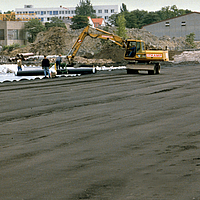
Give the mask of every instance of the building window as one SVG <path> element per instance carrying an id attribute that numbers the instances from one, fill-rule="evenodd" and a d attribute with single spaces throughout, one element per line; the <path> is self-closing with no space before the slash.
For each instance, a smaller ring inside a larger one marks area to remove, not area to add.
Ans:
<path id="1" fill-rule="evenodd" d="M 114 9 L 111 9 L 111 13 L 114 13 Z"/>
<path id="2" fill-rule="evenodd" d="M 50 18 L 48 16 L 47 21 L 50 21 Z"/>
<path id="3" fill-rule="evenodd" d="M 165 27 L 169 27 L 170 26 L 169 22 L 165 22 Z"/>
<path id="4" fill-rule="evenodd" d="M 182 21 L 181 24 L 181 26 L 186 26 L 186 22 L 184 21 Z"/>
<path id="5" fill-rule="evenodd" d="M 67 14 L 67 11 L 65 11 L 65 14 Z"/>
<path id="6" fill-rule="evenodd" d="M 70 14 L 70 11 L 68 11 L 68 14 Z"/>
<path id="7" fill-rule="evenodd" d="M 18 40 L 18 30 L 13 29 L 9 29 L 8 32 L 8 40 Z"/>
<path id="8" fill-rule="evenodd" d="M 110 17 L 107 16 L 105 16 L 104 19 L 106 20 Z"/>
<path id="9" fill-rule="evenodd" d="M 98 10 L 98 13 L 102 13 L 102 10 Z"/>
<path id="10" fill-rule="evenodd" d="M 52 15 L 52 11 L 50 11 L 50 15 Z"/>
<path id="11" fill-rule="evenodd" d="M 104 10 L 104 13 L 108 13 L 108 10 Z"/>
<path id="12" fill-rule="evenodd" d="M 72 9 L 71 14 L 74 14 L 74 11 Z"/>
<path id="13" fill-rule="evenodd" d="M 4 29 L 0 29 L 0 40 L 4 40 Z"/>
<path id="14" fill-rule="evenodd" d="M 46 15 L 46 11 L 43 11 L 44 15 Z"/>
<path id="15" fill-rule="evenodd" d="M 58 11 L 53 11 L 53 15 L 58 15 Z"/>

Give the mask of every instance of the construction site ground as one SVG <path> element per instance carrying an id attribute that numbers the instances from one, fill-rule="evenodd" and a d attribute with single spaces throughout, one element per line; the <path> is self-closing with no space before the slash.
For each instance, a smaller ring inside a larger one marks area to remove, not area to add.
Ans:
<path id="1" fill-rule="evenodd" d="M 0 199 L 59 199 L 76 200 L 80 199 L 103 200 L 111 200 L 176 199 L 187 200 L 191 199 L 200 200 L 199 184 L 200 176 L 200 127 L 199 123 L 200 113 L 200 103 L 199 99 L 200 89 L 200 65 L 177 65 L 163 67 L 160 75 L 149 75 L 145 74 L 128 75 L 125 70 L 103 71 L 96 74 L 67 78 L 48 79 L 2 83 L 0 88 L 1 104 L 0 123 L 1 129 L 0 138 L 0 175 L 1 179 L 0 186 Z"/>

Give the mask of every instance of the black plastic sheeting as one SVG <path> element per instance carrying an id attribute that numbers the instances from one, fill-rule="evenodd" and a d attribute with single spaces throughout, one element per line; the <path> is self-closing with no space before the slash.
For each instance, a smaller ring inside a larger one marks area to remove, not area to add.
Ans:
<path id="1" fill-rule="evenodd" d="M 80 75 L 89 74 L 96 73 L 96 69 L 94 68 L 69 68 L 67 69 L 63 69 L 57 70 L 57 75 L 68 74 L 82 74 Z M 22 71 L 18 71 L 16 75 L 19 76 L 35 76 L 44 75 L 44 70 L 40 69 L 42 70 L 32 70 Z"/>
<path id="2" fill-rule="evenodd" d="M 16 75 L 19 76 L 35 76 L 44 75 L 44 70 L 28 70 L 30 71 L 26 70 L 28 71 L 18 71 Z"/>
<path id="3" fill-rule="evenodd" d="M 85 74 L 89 74 L 96 73 L 96 69 L 94 68 L 67 68 L 67 70 L 64 69 L 58 70 L 57 71 L 58 76 L 60 74 L 83 74 L 81 75 Z"/>

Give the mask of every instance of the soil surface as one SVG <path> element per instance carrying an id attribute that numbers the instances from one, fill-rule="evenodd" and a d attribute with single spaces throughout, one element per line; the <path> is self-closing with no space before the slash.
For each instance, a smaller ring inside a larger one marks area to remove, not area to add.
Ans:
<path id="1" fill-rule="evenodd" d="M 51 199 L 76 200 L 80 199 L 101 200 L 139 200 L 154 199 L 170 200 L 174 199 L 189 200 L 200 200 L 200 126 L 199 122 L 200 116 L 200 65 L 187 66 L 183 65 L 163 67 L 160 75 L 149 75 L 145 74 L 127 75 L 125 70 L 102 72 L 92 75 L 87 75 L 78 77 L 47 79 L 6 83 L 0 84 L 0 101 L 1 105 L 0 120 L 1 129 L 0 134 L 0 199 Z"/>

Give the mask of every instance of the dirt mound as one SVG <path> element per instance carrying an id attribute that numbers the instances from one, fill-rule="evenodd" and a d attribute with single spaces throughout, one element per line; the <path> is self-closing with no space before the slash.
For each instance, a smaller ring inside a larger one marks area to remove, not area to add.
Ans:
<path id="1" fill-rule="evenodd" d="M 111 59 L 116 62 L 121 62 L 123 60 L 124 54 L 124 49 L 120 48 L 116 48 L 112 47 L 114 48 L 104 48 L 98 53 L 94 55 L 94 58 L 105 59 Z"/>
<path id="2" fill-rule="evenodd" d="M 62 52 L 66 49 L 66 42 L 65 38 L 67 37 L 67 30 L 62 28 L 57 27 L 53 27 L 47 32 L 42 32 L 38 34 L 36 41 L 32 44 L 30 46 L 30 51 L 40 55 L 43 54 L 58 54 Z"/>

